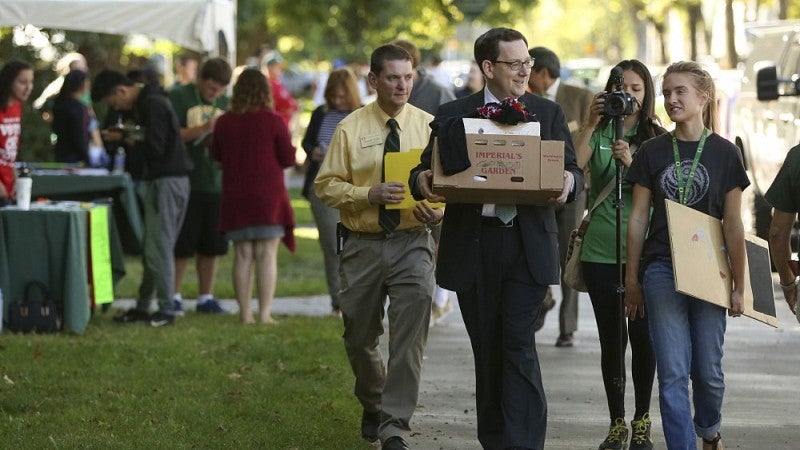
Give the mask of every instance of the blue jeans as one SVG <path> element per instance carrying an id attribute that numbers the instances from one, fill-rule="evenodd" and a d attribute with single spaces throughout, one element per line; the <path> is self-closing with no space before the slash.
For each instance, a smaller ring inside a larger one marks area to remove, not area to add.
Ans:
<path id="1" fill-rule="evenodd" d="M 697 447 L 695 435 L 709 439 L 717 435 L 721 421 L 721 409 L 724 391 L 724 377 L 721 365 L 723 353 L 722 349 L 726 327 L 726 309 L 676 291 L 671 260 L 658 260 L 649 264 L 644 274 L 643 289 L 651 336 L 656 357 L 659 386 L 660 411 L 666 443 L 669 450 L 693 450 Z M 692 382 L 692 401 L 695 413 L 693 421 L 689 395 L 689 378 Z"/>

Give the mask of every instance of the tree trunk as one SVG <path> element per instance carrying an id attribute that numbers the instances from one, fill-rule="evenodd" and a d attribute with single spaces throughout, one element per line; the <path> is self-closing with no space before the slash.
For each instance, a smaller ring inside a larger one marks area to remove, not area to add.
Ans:
<path id="1" fill-rule="evenodd" d="M 660 51 L 660 57 L 661 59 L 660 64 L 666 64 L 669 60 L 667 49 L 666 34 L 665 24 L 653 22 L 656 31 L 659 37 Z"/>
<path id="2" fill-rule="evenodd" d="M 735 45 L 735 26 L 733 14 L 733 0 L 726 0 L 725 10 L 726 36 L 726 45 L 727 63 L 728 69 L 732 69 L 736 67 L 738 63 L 738 56 Z"/>
<path id="3" fill-rule="evenodd" d="M 698 52 L 697 34 L 698 30 L 698 25 L 702 16 L 699 5 L 691 5 L 687 7 L 689 32 L 690 38 L 690 58 L 693 62 L 697 60 Z"/>

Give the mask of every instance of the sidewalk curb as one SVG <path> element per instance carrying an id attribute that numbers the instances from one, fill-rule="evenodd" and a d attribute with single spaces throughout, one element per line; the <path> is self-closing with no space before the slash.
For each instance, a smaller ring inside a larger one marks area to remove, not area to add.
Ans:
<path id="1" fill-rule="evenodd" d="M 275 298 L 273 302 L 272 311 L 272 315 L 293 315 L 316 316 L 326 316 L 331 314 L 331 303 L 330 296 L 326 295 L 318 295 L 320 296 L 297 297 L 287 297 Z M 237 313 L 240 309 L 237 301 L 233 299 L 217 299 L 223 308 L 232 313 Z M 135 299 L 116 299 L 111 305 L 112 308 L 121 309 L 126 309 L 133 308 L 136 302 Z M 184 299 L 183 304 L 186 311 L 194 311 L 196 307 L 196 299 Z M 253 299 L 252 305 L 254 312 L 258 307 L 258 301 Z"/>

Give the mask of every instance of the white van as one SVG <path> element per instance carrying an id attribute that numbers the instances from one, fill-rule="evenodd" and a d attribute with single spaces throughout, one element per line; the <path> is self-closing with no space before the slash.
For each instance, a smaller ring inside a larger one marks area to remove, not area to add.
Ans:
<path id="1" fill-rule="evenodd" d="M 776 23 L 748 27 L 747 32 L 751 48 L 744 70 L 740 91 L 734 107 L 731 129 L 731 138 L 742 151 L 745 165 L 750 173 L 755 198 L 753 207 L 756 234 L 766 240 L 771 219 L 771 207 L 764 199 L 763 195 L 772 183 L 789 149 L 798 144 L 800 137 L 800 96 L 782 96 L 774 100 L 760 101 L 757 94 L 757 72 L 764 67 L 776 66 L 778 78 L 788 78 L 800 72 L 800 21 L 783 21 Z"/>

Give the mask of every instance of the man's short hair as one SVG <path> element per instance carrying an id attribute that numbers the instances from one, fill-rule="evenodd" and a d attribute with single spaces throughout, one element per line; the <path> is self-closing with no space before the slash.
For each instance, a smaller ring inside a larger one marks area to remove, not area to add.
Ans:
<path id="1" fill-rule="evenodd" d="M 222 58 L 211 58 L 204 62 L 200 68 L 199 73 L 199 78 L 202 80 L 211 80 L 223 85 L 229 85 L 232 75 L 232 68 L 226 60 Z"/>
<path id="2" fill-rule="evenodd" d="M 520 40 L 524 41 L 527 48 L 527 40 L 522 33 L 513 29 L 500 27 L 491 29 L 476 39 L 474 46 L 474 58 L 483 73 L 482 63 L 484 60 L 495 61 L 499 56 L 499 41 L 510 42 Z"/>
<path id="3" fill-rule="evenodd" d="M 529 55 L 534 59 L 534 63 L 532 70 L 539 73 L 542 69 L 546 69 L 551 77 L 555 79 L 560 77 L 560 62 L 558 56 L 550 49 L 543 47 L 535 47 L 529 50 Z"/>
<path id="4" fill-rule="evenodd" d="M 177 59 L 177 60 L 180 65 L 185 65 L 189 63 L 191 61 L 197 61 L 197 57 L 187 54 L 181 54 Z"/>
<path id="5" fill-rule="evenodd" d="M 91 91 L 91 97 L 93 102 L 98 102 L 102 101 L 107 97 L 112 94 L 115 89 L 119 86 L 131 86 L 135 83 L 120 72 L 113 70 L 105 69 L 96 76 L 92 82 Z"/>
<path id="6" fill-rule="evenodd" d="M 385 44 L 375 49 L 372 53 L 370 60 L 370 71 L 377 75 L 381 73 L 384 68 L 385 61 L 396 60 L 411 61 L 413 66 L 413 60 L 410 54 L 402 47 L 392 44 Z"/>
<path id="7" fill-rule="evenodd" d="M 415 68 L 420 64 L 421 58 L 421 53 L 419 49 L 410 41 L 400 39 L 402 40 L 394 40 L 393 44 L 403 48 L 408 52 L 412 59 L 412 67 Z"/>

